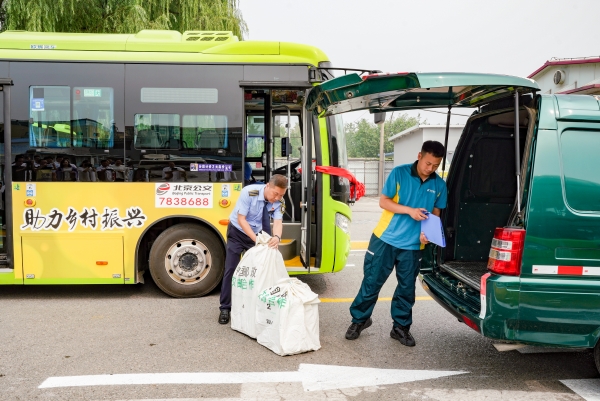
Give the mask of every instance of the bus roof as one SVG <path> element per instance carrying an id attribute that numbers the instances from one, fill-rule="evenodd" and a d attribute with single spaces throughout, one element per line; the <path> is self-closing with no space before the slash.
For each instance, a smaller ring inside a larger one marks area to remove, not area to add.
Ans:
<path id="1" fill-rule="evenodd" d="M 325 54 L 316 47 L 300 44 L 271 41 L 241 41 L 229 31 L 187 31 L 182 34 L 178 31 L 158 30 L 143 30 L 136 34 L 107 34 L 7 31 L 0 34 L 1 60 L 107 61 L 158 62 L 210 62 L 279 63 L 292 63 L 317 65 L 328 60 Z"/>

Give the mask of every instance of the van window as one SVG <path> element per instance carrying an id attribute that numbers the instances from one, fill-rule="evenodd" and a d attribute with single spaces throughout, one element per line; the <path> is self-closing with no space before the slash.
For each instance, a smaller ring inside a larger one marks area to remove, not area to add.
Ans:
<path id="1" fill-rule="evenodd" d="M 600 131 L 585 130 L 565 130 L 561 136 L 561 154 L 564 182 L 564 186 L 565 196 L 568 204 L 572 209 L 580 211 L 600 211 L 600 176 L 594 167 L 594 162 L 598 156 L 598 149 L 600 149 Z"/>

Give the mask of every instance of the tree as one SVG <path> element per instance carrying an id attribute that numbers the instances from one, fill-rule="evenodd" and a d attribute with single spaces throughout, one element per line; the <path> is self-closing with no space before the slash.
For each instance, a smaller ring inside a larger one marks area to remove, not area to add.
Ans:
<path id="1" fill-rule="evenodd" d="M 2 0 L 0 7 L 0 30 L 24 30 L 42 32 L 78 32 L 101 33 L 136 33 L 143 29 L 165 29 L 183 32 L 187 30 L 208 30 L 231 31 L 242 40 L 247 31 L 247 26 L 238 7 L 239 0 Z"/>
<path id="2" fill-rule="evenodd" d="M 380 130 L 379 126 L 363 118 L 357 122 L 346 124 L 346 136 L 348 157 L 375 158 L 379 157 Z M 385 121 L 384 134 L 384 152 L 387 153 L 393 152 L 394 148 L 393 143 L 388 140 L 391 136 L 403 131 L 417 124 L 426 122 L 421 120 L 420 116 L 415 117 L 411 117 L 406 114 L 402 114 L 394 119 L 392 114 L 389 119 Z"/>

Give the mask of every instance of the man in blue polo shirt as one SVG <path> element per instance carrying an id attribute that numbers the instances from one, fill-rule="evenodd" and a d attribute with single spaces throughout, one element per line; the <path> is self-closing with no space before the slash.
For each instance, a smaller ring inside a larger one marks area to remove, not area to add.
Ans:
<path id="1" fill-rule="evenodd" d="M 447 196 L 446 184 L 435 172 L 440 164 L 444 155 L 444 145 L 435 141 L 425 141 L 416 161 L 412 164 L 401 165 L 394 168 L 385 183 L 380 200 L 380 207 L 384 209 L 379 222 L 371 237 L 364 261 L 364 275 L 360 290 L 350 308 L 352 322 L 345 335 L 346 339 L 353 340 L 359 337 L 361 332 L 372 324 L 371 315 L 381 289 L 395 266 L 398 283 L 391 304 L 391 311 L 393 326 L 390 336 L 407 346 L 415 346 L 415 341 L 410 332 L 412 321 L 412 310 L 415 300 L 415 283 L 422 255 L 421 248 L 429 242 L 421 230 L 421 221 L 427 218 L 427 212 L 439 216 L 442 209 L 446 208 Z"/>
<path id="2" fill-rule="evenodd" d="M 282 222 L 283 216 L 282 203 L 288 184 L 286 176 L 275 174 L 267 184 L 248 185 L 243 188 L 239 198 L 229 218 L 230 222 L 227 229 L 227 243 L 225 269 L 220 298 L 220 312 L 218 320 L 220 324 L 226 324 L 230 321 L 231 299 L 231 282 L 233 274 L 241 258 L 241 253 L 255 246 L 257 234 L 262 230 L 271 235 L 270 218 L 273 217 L 273 231 L 272 238 L 269 243 L 269 247 L 277 247 L 281 239 L 283 226 Z"/>

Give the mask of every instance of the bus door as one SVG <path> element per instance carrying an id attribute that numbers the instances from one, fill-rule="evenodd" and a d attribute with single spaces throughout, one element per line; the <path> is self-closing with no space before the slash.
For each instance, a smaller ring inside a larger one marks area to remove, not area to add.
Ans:
<path id="1" fill-rule="evenodd" d="M 12 200 L 11 191 L 4 188 L 10 188 L 12 177 L 12 173 L 11 169 L 5 167 L 11 165 L 12 161 L 11 149 L 10 146 L 4 146 L 4 162 L 0 172 L 1 184 L 0 217 L 0 273 L 13 273 L 14 269 L 12 254 L 12 233 L 12 217 L 11 213 L 6 213 L 6 210 L 11 210 L 12 206 Z M 0 89 L 3 93 L 3 113 L 4 131 L 3 144 L 11 144 L 11 120 L 10 103 L 12 80 L 8 78 L 0 78 Z"/>
<path id="2" fill-rule="evenodd" d="M 245 184 L 257 182 L 268 182 L 271 172 L 272 166 L 268 163 L 271 158 L 269 142 L 272 140 L 271 135 L 271 108 L 270 91 L 267 89 L 246 89 L 244 92 L 245 126 L 244 178 Z"/>
<path id="3" fill-rule="evenodd" d="M 310 176 L 313 169 L 311 159 L 313 155 L 311 142 L 307 143 L 305 138 L 303 105 L 305 90 L 301 88 L 265 88 L 244 88 L 245 131 L 245 143 L 244 178 L 245 184 L 268 182 L 274 173 L 288 177 L 288 189 L 285 196 L 285 209 L 283 214 L 284 228 L 283 235 L 284 241 L 280 249 L 285 260 L 291 260 L 300 256 L 307 248 L 299 244 L 308 240 L 304 233 L 311 227 L 310 219 L 305 221 L 306 211 L 311 209 L 311 201 L 305 209 L 302 205 L 304 201 L 314 198 L 309 180 L 304 180 L 303 175 Z M 298 270 L 309 269 L 304 255 L 297 263 Z M 288 269 L 293 270 L 296 263 L 289 263 Z M 308 156 L 308 161 L 302 159 Z M 309 149 L 307 154 L 304 149 Z"/>

